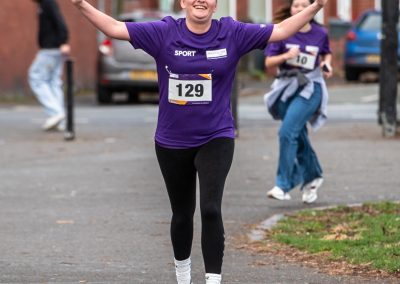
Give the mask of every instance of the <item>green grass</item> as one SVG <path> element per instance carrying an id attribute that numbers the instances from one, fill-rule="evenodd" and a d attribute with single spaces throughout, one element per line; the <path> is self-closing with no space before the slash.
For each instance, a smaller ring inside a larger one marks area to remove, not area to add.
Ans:
<path id="1" fill-rule="evenodd" d="M 331 209 L 321 210 L 305 210 L 289 216 L 283 219 L 269 232 L 272 238 L 275 240 L 311 253 L 329 252 L 332 259 L 343 260 L 353 264 L 368 264 L 374 268 L 386 271 L 390 273 L 400 273 L 400 203 L 383 202 L 381 203 L 370 203 L 355 207 L 349 207 L 343 206 Z"/>

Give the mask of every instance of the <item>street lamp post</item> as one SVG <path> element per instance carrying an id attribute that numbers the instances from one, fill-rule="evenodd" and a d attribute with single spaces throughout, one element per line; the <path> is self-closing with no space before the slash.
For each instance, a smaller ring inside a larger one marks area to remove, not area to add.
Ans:
<path id="1" fill-rule="evenodd" d="M 380 78 L 379 121 L 382 127 L 383 136 L 389 137 L 393 137 L 396 135 L 397 121 L 397 78 L 398 70 L 397 61 L 398 39 L 397 26 L 399 15 L 399 0 L 382 0 L 381 4 L 382 8 L 382 30 L 381 53 Z"/>

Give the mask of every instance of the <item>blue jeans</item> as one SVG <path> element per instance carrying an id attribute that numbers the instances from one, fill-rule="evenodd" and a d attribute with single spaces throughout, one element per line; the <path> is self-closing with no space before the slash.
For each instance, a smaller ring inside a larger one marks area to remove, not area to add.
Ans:
<path id="1" fill-rule="evenodd" d="M 322 95 L 321 87 L 319 83 L 314 83 L 314 94 L 308 99 L 299 95 L 301 90 L 297 90 L 295 94 L 285 102 L 279 100 L 276 105 L 279 115 L 282 119 L 282 124 L 279 131 L 279 158 L 276 181 L 276 185 L 286 192 L 291 190 L 298 185 L 302 183 L 302 187 L 314 179 L 322 176 L 322 170 L 317 157 L 311 145 L 308 135 L 307 126 L 307 122 L 318 109 L 321 103 Z"/>
<path id="2" fill-rule="evenodd" d="M 40 103 L 43 105 L 45 112 L 49 117 L 57 115 L 64 115 L 64 101 L 61 75 L 62 77 L 63 63 L 64 61 L 61 52 L 57 49 L 42 49 L 37 54 L 29 70 L 28 77 L 29 85 Z"/>

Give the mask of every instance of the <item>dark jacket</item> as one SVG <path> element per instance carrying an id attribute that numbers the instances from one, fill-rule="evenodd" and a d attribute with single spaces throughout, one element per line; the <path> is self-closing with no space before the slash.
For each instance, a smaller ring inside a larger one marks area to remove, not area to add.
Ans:
<path id="1" fill-rule="evenodd" d="M 68 31 L 64 20 L 57 3 L 56 0 L 39 0 L 39 7 L 38 11 L 39 15 L 39 26 L 38 41 L 40 48 L 59 48 L 61 44 L 67 43 L 68 39 Z"/>

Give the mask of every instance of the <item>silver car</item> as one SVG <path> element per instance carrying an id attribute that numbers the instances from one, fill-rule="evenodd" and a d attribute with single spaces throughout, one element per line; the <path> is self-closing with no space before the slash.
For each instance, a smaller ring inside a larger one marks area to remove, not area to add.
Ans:
<path id="1" fill-rule="evenodd" d="M 97 74 L 97 101 L 102 104 L 112 103 L 114 93 L 126 93 L 129 102 L 137 102 L 139 99 L 139 94 L 143 92 L 150 92 L 158 96 L 158 85 L 156 68 L 156 64 L 153 58 L 142 50 L 133 48 L 129 42 L 113 39 L 106 38 L 99 47 L 99 52 Z M 168 15 L 159 11 L 136 11 L 120 15 L 119 20 L 127 22 L 142 22 L 158 20 Z"/>

